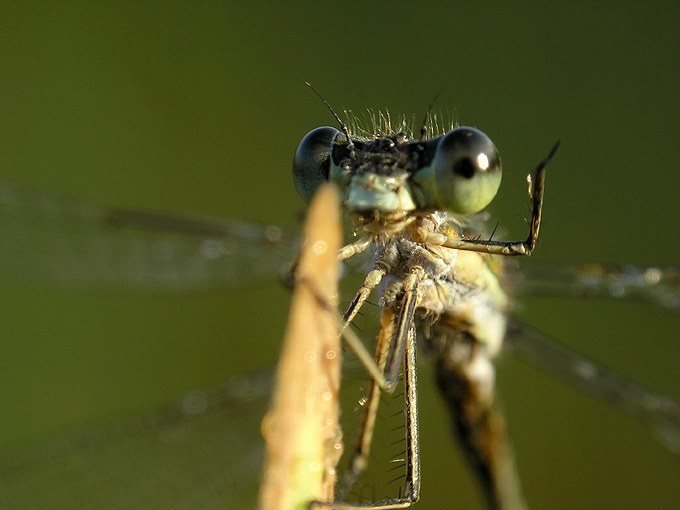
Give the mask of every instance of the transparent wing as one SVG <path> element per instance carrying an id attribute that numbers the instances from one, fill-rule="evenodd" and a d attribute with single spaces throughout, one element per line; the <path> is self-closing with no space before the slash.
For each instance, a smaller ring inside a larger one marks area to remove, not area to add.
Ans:
<path id="1" fill-rule="evenodd" d="M 0 267 L 0 281 L 12 281 L 56 284 L 74 287 L 142 292 L 200 292 L 273 279 L 284 274 L 299 248 L 298 237 L 273 226 L 265 226 L 233 221 L 217 221 L 103 207 L 53 193 L 33 190 L 0 181 L 0 252 L 2 256 Z"/>
<path id="2" fill-rule="evenodd" d="M 70 433 L 58 439 L 53 438 L 0 454 L 0 507 L 16 509 L 44 509 L 87 508 L 124 510 L 159 508 L 167 509 L 254 508 L 263 449 L 259 424 L 265 412 L 272 381 L 271 374 L 257 374 L 249 377 L 236 377 L 216 389 L 188 394 L 177 403 L 119 422 Z"/>
<path id="3" fill-rule="evenodd" d="M 609 266 L 598 264 L 582 264 L 552 263 L 531 260 L 524 264 L 520 268 L 518 264 L 507 264 L 507 279 L 516 294 L 546 297 L 555 296 L 612 298 L 641 301 L 660 306 L 676 312 L 680 312 L 680 267 L 666 266 L 652 266 L 644 267 L 628 265 L 624 266 Z"/>
<path id="4" fill-rule="evenodd" d="M 650 425 L 655 435 L 664 446 L 676 453 L 680 453 L 680 405 L 669 398 L 655 393 L 621 377 L 594 361 L 573 351 L 544 333 L 513 318 L 508 328 L 504 344 L 514 353 L 523 359 L 573 385 L 586 393 L 606 400 Z"/>

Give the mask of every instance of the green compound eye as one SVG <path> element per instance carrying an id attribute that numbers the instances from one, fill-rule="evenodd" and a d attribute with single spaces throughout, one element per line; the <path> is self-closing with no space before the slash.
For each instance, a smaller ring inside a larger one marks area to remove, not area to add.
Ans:
<path id="1" fill-rule="evenodd" d="M 460 127 L 449 132 L 440 139 L 431 164 L 417 171 L 412 178 L 417 190 L 420 208 L 446 210 L 456 214 L 466 215 L 478 212 L 485 208 L 494 198 L 500 185 L 502 174 L 500 157 L 495 146 L 489 137 L 479 130 L 468 127 Z"/>
<path id="2" fill-rule="evenodd" d="M 328 180 L 329 176 L 330 160 L 335 140 L 340 131 L 331 127 L 319 127 L 309 132 L 301 141 L 296 150 L 293 165 L 293 176 L 296 189 L 301 198 L 308 204 L 319 186 Z"/>

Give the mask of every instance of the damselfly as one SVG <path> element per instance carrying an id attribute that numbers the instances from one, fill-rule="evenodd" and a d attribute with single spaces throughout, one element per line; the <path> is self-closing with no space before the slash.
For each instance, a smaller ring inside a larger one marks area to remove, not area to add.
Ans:
<path id="1" fill-rule="evenodd" d="M 343 204 L 361 237 L 339 251 L 342 260 L 371 248 L 373 252 L 371 269 L 345 312 L 345 320 L 350 323 L 373 290 L 382 285 L 380 330 L 376 347 L 375 368 L 364 403 L 363 413 L 348 469 L 340 489 L 340 502 L 367 464 L 380 389 L 391 393 L 403 369 L 406 426 L 405 487 L 402 497 L 365 505 L 375 508 L 407 507 L 419 499 L 420 490 L 416 369 L 415 360 L 417 343 L 433 363 L 438 385 L 451 412 L 455 433 L 480 483 L 489 508 L 526 508 L 516 475 L 512 451 L 494 390 L 495 378 L 493 362 L 505 339 L 531 335 L 506 320 L 511 304 L 502 288 L 499 256 L 530 255 L 535 246 L 541 221 L 546 166 L 557 148 L 557 144 L 528 179 L 532 208 L 527 239 L 517 242 L 498 241 L 465 231 L 464 218 L 481 211 L 492 201 L 501 183 L 501 161 L 496 147 L 484 133 L 473 128 L 458 127 L 441 136 L 428 137 L 427 122 L 422 125 L 418 140 L 411 139 L 403 128 L 393 132 L 388 124 L 371 138 L 354 137 L 337 116 L 343 131 L 328 127 L 315 129 L 300 142 L 294 164 L 296 187 L 303 198 L 308 199 L 320 181 L 331 180 L 343 190 Z M 654 424 L 680 439 L 680 407 L 669 400 L 640 392 L 622 380 L 603 374 L 597 366 L 571 359 L 566 362 L 583 379 L 599 383 L 636 413 L 650 418 Z M 645 274 L 648 282 L 661 280 L 663 272 L 652 269 Z M 663 279 L 677 282 L 677 272 L 671 269 Z"/>
<path id="2" fill-rule="evenodd" d="M 528 254 L 533 248 L 540 221 L 544 163 L 529 186 L 534 202 L 528 241 L 507 244 L 472 232 L 473 221 L 464 219 L 490 202 L 500 184 L 500 159 L 492 142 L 481 131 L 458 127 L 437 138 L 426 124 L 415 141 L 401 124 L 396 131 L 385 125 L 372 138 L 324 127 L 311 132 L 301 141 L 296 158 L 297 190 L 308 200 L 318 184 L 330 178 L 344 187 L 344 204 L 361 236 L 340 252 L 343 259 L 361 251 L 372 251 L 372 269 L 348 309 L 348 321 L 381 280 L 382 328 L 378 345 L 378 367 L 387 371 L 383 386 L 392 387 L 403 364 L 406 368 L 408 437 L 405 492 L 389 503 L 405 506 L 417 500 L 419 486 L 415 392 L 415 343 L 421 345 L 435 362 L 439 385 L 450 404 L 457 430 L 491 507 L 524 507 L 501 417 L 497 411 L 493 389 L 493 359 L 505 338 L 521 353 L 549 366 L 588 391 L 607 397 L 650 423 L 670 447 L 677 448 L 680 411 L 676 404 L 603 371 L 599 366 L 547 343 L 539 332 L 507 318 L 512 306 L 506 290 L 524 294 L 561 293 L 585 296 L 601 294 L 645 300 L 674 309 L 679 308 L 679 275 L 675 268 L 613 268 L 591 265 L 560 267 L 528 265 L 523 273 L 498 258 L 505 254 Z M 0 188 L 2 275 L 7 278 L 126 289 L 204 291 L 276 275 L 297 250 L 296 237 L 279 229 L 236 222 L 218 222 L 145 212 L 105 208 L 4 183 Z M 267 376 L 231 382 L 219 391 L 194 395 L 162 415 L 154 413 L 108 431 L 70 438 L 50 446 L 7 456 L 2 465 L 0 502 L 12 507 L 41 507 L 34 486 L 51 478 L 55 488 L 39 491 L 60 508 L 73 493 L 94 508 L 103 506 L 86 495 L 93 486 L 110 488 L 98 501 L 126 500 L 118 506 L 138 507 L 139 494 L 167 484 L 167 471 L 140 477 L 141 491 L 117 489 L 115 477 L 104 468 L 121 464 L 117 456 L 124 450 L 145 450 L 155 430 L 177 429 L 191 440 L 187 449 L 177 449 L 171 440 L 159 454 L 192 459 L 197 479 L 214 462 L 234 474 L 227 484 L 238 486 L 257 461 L 257 454 L 238 439 L 252 431 L 247 402 L 266 393 Z M 353 461 L 340 489 L 341 495 L 350 490 L 365 461 L 377 394 L 376 376 L 372 380 Z M 213 433 L 223 437 L 232 447 L 226 458 L 193 442 L 210 441 Z M 214 494 L 233 492 L 233 487 L 210 486 L 199 492 L 195 505 Z M 177 484 L 156 506 L 172 507 L 183 487 Z M 210 416 L 211 425 L 186 418 L 198 415 Z M 104 463 L 100 472 L 89 467 L 92 457 Z M 121 469 L 150 472 L 140 464 Z"/>

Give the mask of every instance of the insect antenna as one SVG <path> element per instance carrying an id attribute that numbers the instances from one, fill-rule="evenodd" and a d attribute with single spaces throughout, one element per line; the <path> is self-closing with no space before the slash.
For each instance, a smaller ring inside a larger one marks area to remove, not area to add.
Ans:
<path id="1" fill-rule="evenodd" d="M 428 120 L 434 106 L 438 98 L 448 83 L 444 83 L 442 86 L 432 99 L 426 110 L 426 113 L 420 128 L 420 136 L 419 141 L 421 142 L 425 140 L 426 133 Z"/>
<path id="2" fill-rule="evenodd" d="M 342 120 L 326 100 L 308 81 L 304 83 L 311 88 L 313 92 L 317 95 L 330 111 L 336 119 L 340 126 L 347 139 L 351 157 L 354 158 L 356 154 L 354 145 L 350 138 L 350 134 L 346 124 Z"/>

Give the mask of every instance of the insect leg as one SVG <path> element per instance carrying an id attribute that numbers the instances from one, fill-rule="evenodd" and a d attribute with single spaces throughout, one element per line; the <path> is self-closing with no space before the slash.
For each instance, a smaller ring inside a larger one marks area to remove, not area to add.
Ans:
<path id="1" fill-rule="evenodd" d="M 384 277 L 392 271 L 399 261 L 399 253 L 394 249 L 388 249 L 380 253 L 373 265 L 373 268 L 367 275 L 361 287 L 355 294 L 344 313 L 345 326 L 352 321 L 372 292 L 380 283 Z"/>
<path id="2" fill-rule="evenodd" d="M 525 241 L 512 242 L 476 239 L 466 239 L 451 237 L 441 233 L 430 232 L 420 222 L 416 222 L 410 231 L 413 241 L 451 248 L 502 255 L 522 255 L 526 256 L 530 255 L 535 246 L 541 222 L 546 167 L 559 145 L 559 141 L 553 147 L 549 154 L 538 166 L 533 177 L 529 176 L 529 193 L 533 204 L 529 235 Z"/>
<path id="3" fill-rule="evenodd" d="M 340 502 L 341 498 L 336 498 L 336 502 L 331 504 L 314 504 L 318 506 L 338 510 L 353 510 L 361 508 L 369 508 L 373 510 L 393 510 L 399 508 L 407 508 L 419 500 L 420 484 L 420 465 L 418 431 L 417 383 L 416 364 L 415 330 L 412 326 L 408 331 L 406 345 L 406 354 L 404 358 L 405 388 L 405 407 L 407 456 L 406 477 L 404 497 L 396 499 L 367 504 L 344 503 Z M 394 315 L 389 316 L 390 324 L 388 329 L 393 330 Z M 377 402 L 379 397 L 377 390 L 371 398 Z M 366 447 L 370 449 L 370 436 Z M 357 436 L 358 441 L 362 436 Z"/>
<path id="4" fill-rule="evenodd" d="M 372 244 L 373 240 L 372 236 L 364 236 L 354 242 L 344 246 L 339 250 L 338 255 L 338 259 L 341 261 L 363 252 Z"/>
<path id="5" fill-rule="evenodd" d="M 381 388 L 375 378 L 370 378 L 363 402 L 362 414 L 351 453 L 348 470 L 345 474 L 336 494 L 336 501 L 343 499 L 361 473 L 365 470 L 370 450 L 377 412 Z M 393 309 L 384 309 L 381 315 L 379 331 L 375 354 L 375 363 L 383 373 L 393 335 L 394 329 L 395 315 Z"/>
<path id="6" fill-rule="evenodd" d="M 394 390 L 398 376 L 398 368 L 403 368 L 405 375 L 405 406 L 407 438 L 407 464 L 405 497 L 398 499 L 371 504 L 371 508 L 390 508 L 408 506 L 418 499 L 420 484 L 417 408 L 417 392 L 415 362 L 415 350 L 414 315 L 418 298 L 418 285 L 423 275 L 422 268 L 415 266 L 404 280 L 404 293 L 400 306 L 400 313 L 395 326 L 394 311 L 388 306 L 381 315 L 381 326 L 376 349 L 376 363 L 385 375 L 386 386 L 383 390 L 390 392 Z M 366 467 L 372 439 L 381 388 L 373 378 L 369 382 L 362 415 L 351 456 L 348 470 L 343 479 L 337 499 L 342 499 Z"/>

